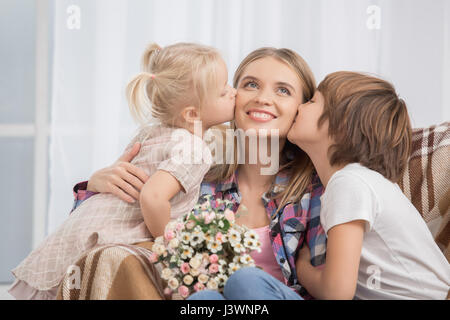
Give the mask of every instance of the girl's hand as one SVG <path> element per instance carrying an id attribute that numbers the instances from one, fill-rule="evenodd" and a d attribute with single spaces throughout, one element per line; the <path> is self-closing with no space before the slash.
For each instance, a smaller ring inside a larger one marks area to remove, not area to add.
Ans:
<path id="1" fill-rule="evenodd" d="M 87 189 L 89 191 L 103 193 L 110 193 L 129 203 L 133 203 L 140 198 L 139 197 L 140 192 L 144 184 L 149 178 L 143 170 L 129 163 L 138 153 L 140 149 L 140 143 L 135 143 L 131 150 L 129 152 L 125 153 L 111 166 L 96 171 L 91 177 L 88 182 Z"/>

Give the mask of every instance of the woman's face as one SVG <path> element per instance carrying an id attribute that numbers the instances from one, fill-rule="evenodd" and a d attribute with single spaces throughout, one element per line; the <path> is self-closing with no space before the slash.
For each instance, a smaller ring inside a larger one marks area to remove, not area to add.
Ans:
<path id="1" fill-rule="evenodd" d="M 285 138 L 291 126 L 296 115 L 299 104 L 301 104 L 303 95 L 301 82 L 297 74 L 286 64 L 272 57 L 266 57 L 251 62 L 244 70 L 238 84 L 237 89 L 235 113 L 235 123 L 237 128 L 245 131 L 249 129 L 267 129 L 269 134 L 271 129 L 279 129 L 279 138 Z"/>

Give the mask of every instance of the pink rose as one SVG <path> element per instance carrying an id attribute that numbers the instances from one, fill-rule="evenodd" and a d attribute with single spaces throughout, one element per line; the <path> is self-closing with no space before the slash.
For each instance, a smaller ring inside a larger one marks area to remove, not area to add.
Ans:
<path id="1" fill-rule="evenodd" d="M 213 274 L 218 272 L 219 270 L 219 265 L 215 263 L 214 263 L 210 265 L 209 268 L 209 272 Z"/>
<path id="2" fill-rule="evenodd" d="M 150 262 L 154 263 L 158 261 L 158 255 L 154 252 L 151 253 L 149 258 Z"/>
<path id="3" fill-rule="evenodd" d="M 233 222 L 235 221 L 235 215 L 233 211 L 229 209 L 226 209 L 224 213 L 225 217 L 228 221 Z"/>
<path id="4" fill-rule="evenodd" d="M 217 254 L 213 254 L 209 256 L 209 261 L 214 264 L 215 263 L 217 263 L 219 258 L 218 259 L 218 255 Z"/>
<path id="5" fill-rule="evenodd" d="M 183 230 L 185 226 L 184 225 L 183 223 L 179 222 L 176 224 L 176 230 L 179 231 Z"/>
<path id="6" fill-rule="evenodd" d="M 210 224 L 214 219 L 216 216 L 217 215 L 213 212 L 206 214 L 205 217 L 205 222 L 206 224 Z"/>
<path id="7" fill-rule="evenodd" d="M 206 216 L 204 220 L 205 225 L 206 224 L 210 224 L 212 222 L 212 218 L 211 220 L 209 216 Z"/>
<path id="8" fill-rule="evenodd" d="M 212 222 L 215 218 L 215 213 L 213 212 L 209 213 L 206 213 L 204 216 L 205 225 L 206 224 L 208 224 Z"/>
<path id="9" fill-rule="evenodd" d="M 184 298 L 186 298 L 189 294 L 189 289 L 185 286 L 183 285 L 178 288 L 178 293 Z"/>
<path id="10" fill-rule="evenodd" d="M 186 223 L 186 228 L 189 229 L 190 229 L 194 228 L 196 223 L 194 222 L 196 221 L 190 220 Z"/>
<path id="11" fill-rule="evenodd" d="M 165 232 L 164 236 L 166 240 L 170 241 L 171 240 L 175 237 L 174 231 L 171 229 L 166 229 Z"/>
<path id="12" fill-rule="evenodd" d="M 205 289 L 205 287 L 203 283 L 199 282 L 197 282 L 194 286 L 194 290 L 197 292 Z"/>
<path id="13" fill-rule="evenodd" d="M 182 273 L 185 274 L 189 273 L 190 272 L 190 268 L 189 263 L 185 262 L 181 265 L 181 267 L 180 268 Z"/>

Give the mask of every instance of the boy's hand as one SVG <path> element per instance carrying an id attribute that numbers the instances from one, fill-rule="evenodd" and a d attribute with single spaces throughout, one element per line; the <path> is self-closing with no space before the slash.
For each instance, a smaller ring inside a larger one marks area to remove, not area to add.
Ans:
<path id="1" fill-rule="evenodd" d="M 299 265 L 303 263 L 307 263 L 310 264 L 311 257 L 310 250 L 308 246 L 305 241 L 303 246 L 299 252 L 296 265 Z"/>

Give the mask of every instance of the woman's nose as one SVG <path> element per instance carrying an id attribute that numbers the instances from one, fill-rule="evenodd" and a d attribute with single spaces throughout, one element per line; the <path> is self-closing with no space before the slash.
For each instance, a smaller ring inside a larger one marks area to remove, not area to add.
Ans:
<path id="1" fill-rule="evenodd" d="M 260 91 L 256 97 L 255 96 L 255 100 L 258 104 L 265 105 L 269 105 L 273 104 L 273 100 L 270 94 L 271 93 L 263 92 L 265 91 Z"/>

